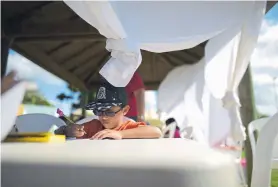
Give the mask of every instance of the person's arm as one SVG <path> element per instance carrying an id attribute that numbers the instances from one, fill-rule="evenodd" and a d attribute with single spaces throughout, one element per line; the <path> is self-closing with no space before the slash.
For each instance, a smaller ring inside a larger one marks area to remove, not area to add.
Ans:
<path id="1" fill-rule="evenodd" d="M 90 138 L 95 134 L 101 130 L 102 130 L 102 126 L 100 122 L 97 120 L 93 120 L 79 125 L 77 124 L 73 124 L 66 126 L 62 126 L 53 133 L 58 134 L 64 135 L 67 137 L 72 137 L 81 138 L 83 139 Z"/>
<path id="2" fill-rule="evenodd" d="M 65 135 L 67 137 L 79 137 L 86 136 L 87 133 L 86 132 L 83 125 L 71 124 L 73 125 L 62 126 L 60 127 L 56 130 L 53 132 L 57 135 Z"/>
<path id="3" fill-rule="evenodd" d="M 145 113 L 145 90 L 146 89 L 143 88 L 139 89 L 135 91 L 134 90 L 134 94 L 136 99 L 137 113 L 138 111 L 137 120 L 140 121 L 145 121 L 145 117 L 144 119 Z"/>
<path id="4" fill-rule="evenodd" d="M 150 126 L 139 126 L 141 127 L 126 130 L 120 131 L 119 130 L 120 135 L 121 133 L 122 139 L 142 138 L 160 138 L 162 135 L 162 133 L 160 129 L 156 127 Z"/>

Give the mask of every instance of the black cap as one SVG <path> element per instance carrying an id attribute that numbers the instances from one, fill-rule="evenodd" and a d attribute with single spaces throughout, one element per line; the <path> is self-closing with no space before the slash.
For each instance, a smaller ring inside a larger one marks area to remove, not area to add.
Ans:
<path id="1" fill-rule="evenodd" d="M 113 106 L 119 106 L 123 107 L 123 106 L 127 105 L 127 96 L 126 92 L 125 87 L 115 87 L 108 82 L 106 81 L 101 81 L 101 84 L 96 94 L 96 100 L 93 102 L 89 103 L 86 107 L 87 110 L 106 110 L 112 107 Z"/>

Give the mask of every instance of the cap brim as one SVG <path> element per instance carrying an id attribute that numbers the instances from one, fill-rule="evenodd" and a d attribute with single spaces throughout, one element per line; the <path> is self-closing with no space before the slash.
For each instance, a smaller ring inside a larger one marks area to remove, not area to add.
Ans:
<path id="1" fill-rule="evenodd" d="M 87 104 L 85 108 L 87 110 L 105 110 L 109 109 L 114 106 L 119 106 L 123 104 L 121 103 L 103 103 L 97 102 L 94 102 Z"/>

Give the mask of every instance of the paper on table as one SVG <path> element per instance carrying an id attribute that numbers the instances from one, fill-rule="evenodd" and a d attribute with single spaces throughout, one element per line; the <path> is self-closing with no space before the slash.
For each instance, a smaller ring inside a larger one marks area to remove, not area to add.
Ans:
<path id="1" fill-rule="evenodd" d="M 1 140 L 3 140 L 8 134 L 11 130 L 15 123 L 15 121 L 18 109 L 20 104 L 21 104 L 25 91 L 25 84 L 24 82 L 20 82 L 14 85 L 3 93 L 2 92 L 1 99 Z"/>
<path id="2" fill-rule="evenodd" d="M 59 129 L 58 128 L 58 126 L 54 124 L 50 127 L 50 128 L 48 132 L 50 132 L 54 134 L 55 130 Z"/>

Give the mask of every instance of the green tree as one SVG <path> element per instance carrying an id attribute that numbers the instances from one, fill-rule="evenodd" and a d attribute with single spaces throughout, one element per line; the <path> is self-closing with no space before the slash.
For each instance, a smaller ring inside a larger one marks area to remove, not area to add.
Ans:
<path id="1" fill-rule="evenodd" d="M 83 109 L 82 113 L 84 116 L 85 114 L 85 109 L 84 111 L 83 107 L 85 103 L 86 106 L 87 102 L 91 102 L 95 97 L 95 91 L 85 92 L 80 91 L 79 89 L 71 85 L 68 85 L 68 89 L 70 90 L 70 94 L 60 93 L 61 94 L 57 95 L 57 99 L 58 99 L 62 102 L 66 100 L 72 100 L 75 93 L 78 93 L 78 99 L 76 103 L 72 103 L 71 111 L 72 109 L 72 111 L 76 109 L 81 108 Z"/>
<path id="2" fill-rule="evenodd" d="M 43 97 L 39 92 L 35 91 L 26 91 L 26 92 L 23 99 L 23 104 L 30 104 L 37 105 L 50 106 L 54 106 L 46 100 L 47 99 Z"/>
<path id="3" fill-rule="evenodd" d="M 261 114 L 257 112 L 257 119 L 264 118 L 270 117 L 269 116 L 265 114 Z"/>
<path id="4" fill-rule="evenodd" d="M 72 85 L 68 85 L 68 89 L 70 90 L 70 94 L 61 93 L 56 96 L 56 98 L 62 102 L 66 100 L 71 100 L 75 97 L 73 97 L 74 93 L 80 92 L 79 91 L 79 90 L 73 86 Z M 73 103 L 72 105 L 72 109 L 75 109 L 80 108 L 80 104 L 79 102 L 77 103 Z M 80 93 L 78 97 L 79 99 L 80 101 Z"/>

